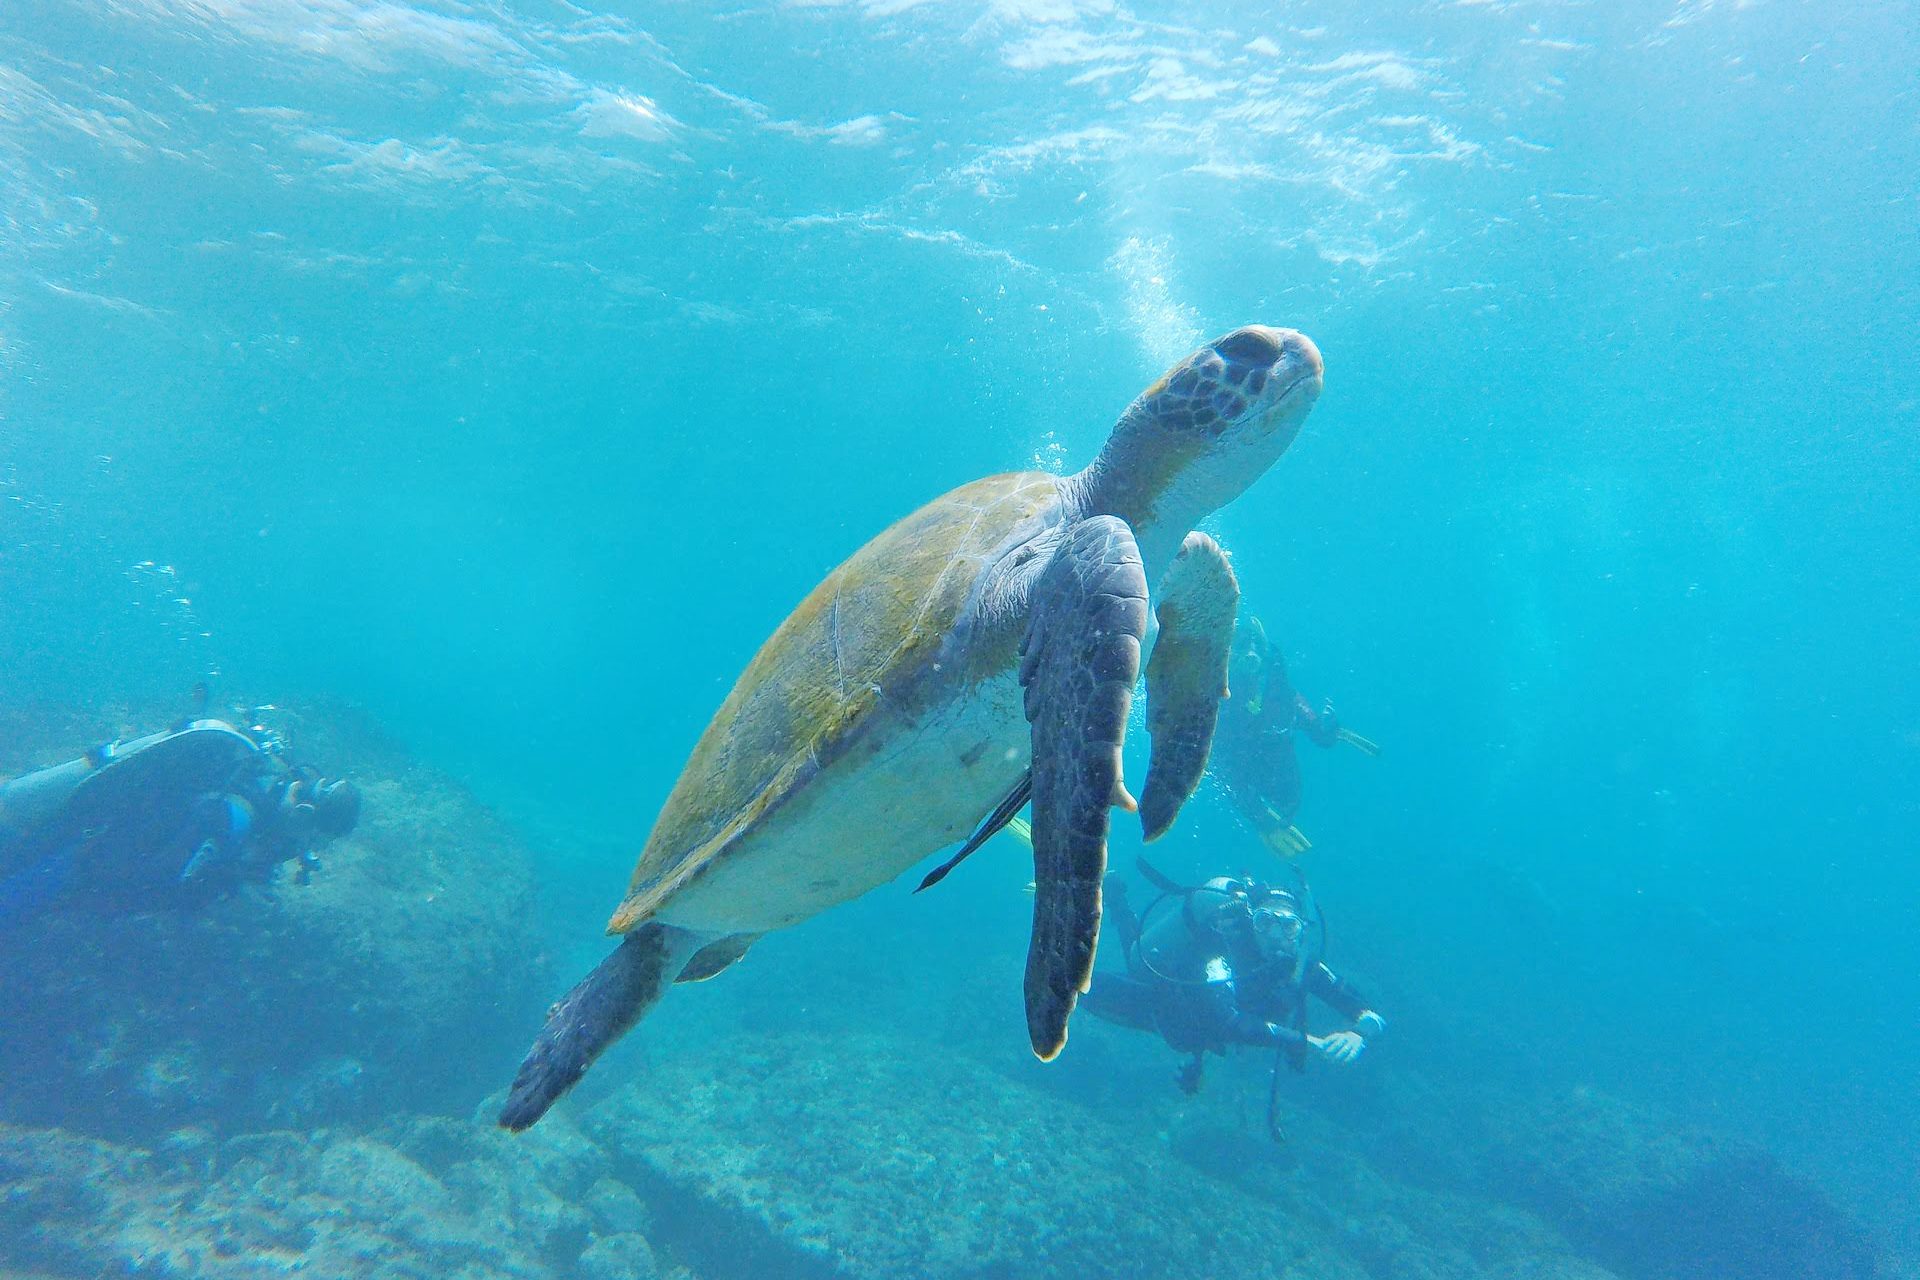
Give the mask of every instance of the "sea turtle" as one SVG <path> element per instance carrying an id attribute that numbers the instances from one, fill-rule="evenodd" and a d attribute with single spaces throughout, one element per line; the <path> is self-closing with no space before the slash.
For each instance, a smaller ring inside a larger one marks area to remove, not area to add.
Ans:
<path id="1" fill-rule="evenodd" d="M 704 732 L 655 823 L 607 931 L 625 940 L 553 1007 L 512 1084 L 499 1124 L 517 1131 L 532 1124 L 676 981 L 706 980 L 739 958 L 758 937 L 862 894 L 974 831 L 961 857 L 1030 802 L 1036 893 L 1024 990 L 1031 1047 L 1044 1061 L 1064 1046 L 1067 1019 L 1092 970 L 1111 806 L 1138 809 L 1149 840 L 1165 831 L 1202 774 L 1225 679 L 1239 588 L 1219 546 L 1191 526 L 1244 491 L 1289 445 L 1322 389 L 1322 358 L 1311 340 L 1294 331 L 1250 325 L 1199 348 L 1144 391 L 1122 415 L 1097 459 L 1071 477 L 1031 471 L 989 477 L 957 488 L 886 529 L 830 574 L 764 642 Z M 1138 805 L 1122 784 L 1121 743 L 1149 629 L 1149 586 L 1154 583 L 1158 633 L 1147 672 L 1152 760 Z"/>

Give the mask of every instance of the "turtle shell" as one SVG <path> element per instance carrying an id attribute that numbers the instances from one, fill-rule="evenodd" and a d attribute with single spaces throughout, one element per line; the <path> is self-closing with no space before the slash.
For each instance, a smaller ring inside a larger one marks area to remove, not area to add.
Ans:
<path id="1" fill-rule="evenodd" d="M 951 645 L 982 571 L 994 558 L 1038 531 L 1058 504 L 1058 478 L 1044 472 L 1028 472 L 989 477 L 958 488 L 913 512 L 872 539 L 816 587 L 761 646 L 702 735 L 656 821 L 608 931 L 625 932 L 647 919 L 752 838 L 801 792 L 853 778 L 848 757 L 871 758 L 887 748 L 889 731 L 926 723 L 930 712 L 985 677 L 1013 671 L 1019 634 L 1003 627 L 993 636 L 993 653 Z"/>

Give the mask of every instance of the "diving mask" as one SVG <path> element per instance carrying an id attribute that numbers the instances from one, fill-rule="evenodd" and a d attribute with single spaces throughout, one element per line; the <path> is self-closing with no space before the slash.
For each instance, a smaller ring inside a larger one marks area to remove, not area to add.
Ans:
<path id="1" fill-rule="evenodd" d="M 1252 926 L 1265 944 L 1281 947 L 1290 952 L 1296 947 L 1305 930 L 1305 922 L 1297 913 L 1288 907 L 1261 906 L 1252 910 Z"/>

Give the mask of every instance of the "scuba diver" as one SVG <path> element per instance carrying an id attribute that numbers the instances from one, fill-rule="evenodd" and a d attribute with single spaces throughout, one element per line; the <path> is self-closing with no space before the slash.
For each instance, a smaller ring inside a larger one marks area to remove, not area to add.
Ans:
<path id="1" fill-rule="evenodd" d="M 1318 711 L 1291 686 L 1283 656 L 1268 639 L 1259 618 L 1247 617 L 1238 631 L 1230 664 L 1231 697 L 1220 706 L 1209 770 L 1227 792 L 1237 811 L 1267 845 L 1283 857 L 1298 856 L 1312 845 L 1293 823 L 1301 802 L 1302 778 L 1294 741 L 1297 732 L 1324 749 L 1345 742 L 1371 757 L 1379 755 L 1379 747 L 1370 740 L 1341 726 L 1329 702 Z"/>
<path id="2" fill-rule="evenodd" d="M 220 720 L 202 719 L 131 741 L 103 744 L 74 761 L 0 783 L 0 925 L 58 906 L 145 911 L 197 907 L 245 883 L 265 884 L 283 862 L 298 861 L 302 882 L 317 864 L 316 848 L 351 831 L 359 818 L 360 797 L 352 782 L 326 779 L 282 761 L 278 739 L 261 728 L 251 734 Z"/>
<path id="3" fill-rule="evenodd" d="M 1197 887 L 1178 886 L 1141 860 L 1138 869 L 1161 892 L 1143 913 L 1132 913 L 1120 877 L 1109 874 L 1106 885 L 1107 916 L 1114 923 L 1127 972 L 1098 975 L 1080 1005 L 1094 1016 L 1130 1028 L 1154 1032 L 1179 1053 L 1191 1055 L 1176 1078 L 1189 1095 L 1200 1088 L 1205 1053 L 1224 1053 L 1235 1044 L 1275 1049 L 1268 1103 L 1268 1129 L 1276 1141 L 1283 1139 L 1277 1110 L 1280 1064 L 1303 1071 L 1310 1054 L 1338 1064 L 1351 1064 L 1386 1024 L 1357 991 L 1324 963 L 1327 927 L 1302 877 L 1289 889 L 1247 877 L 1216 877 Z M 1308 996 L 1317 997 L 1350 1021 L 1350 1028 L 1316 1036 L 1308 1031 Z"/>

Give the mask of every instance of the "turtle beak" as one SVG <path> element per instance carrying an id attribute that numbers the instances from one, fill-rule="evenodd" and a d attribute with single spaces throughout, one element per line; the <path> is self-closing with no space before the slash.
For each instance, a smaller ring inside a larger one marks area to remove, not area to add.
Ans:
<path id="1" fill-rule="evenodd" d="M 1310 383 L 1315 396 L 1323 379 L 1324 365 L 1320 351 L 1310 338 L 1295 330 L 1252 325 L 1234 331 L 1216 342 L 1213 348 L 1231 368 L 1230 380 L 1243 384 L 1255 394 L 1271 386 L 1273 401 L 1284 400 Z"/>
<path id="2" fill-rule="evenodd" d="M 1281 343 L 1281 353 L 1275 365 L 1275 377 L 1283 383 L 1287 382 L 1290 374 L 1294 385 L 1308 381 L 1312 382 L 1316 395 L 1324 379 L 1324 360 L 1316 344 L 1304 334 L 1291 330 L 1272 330 Z"/>

